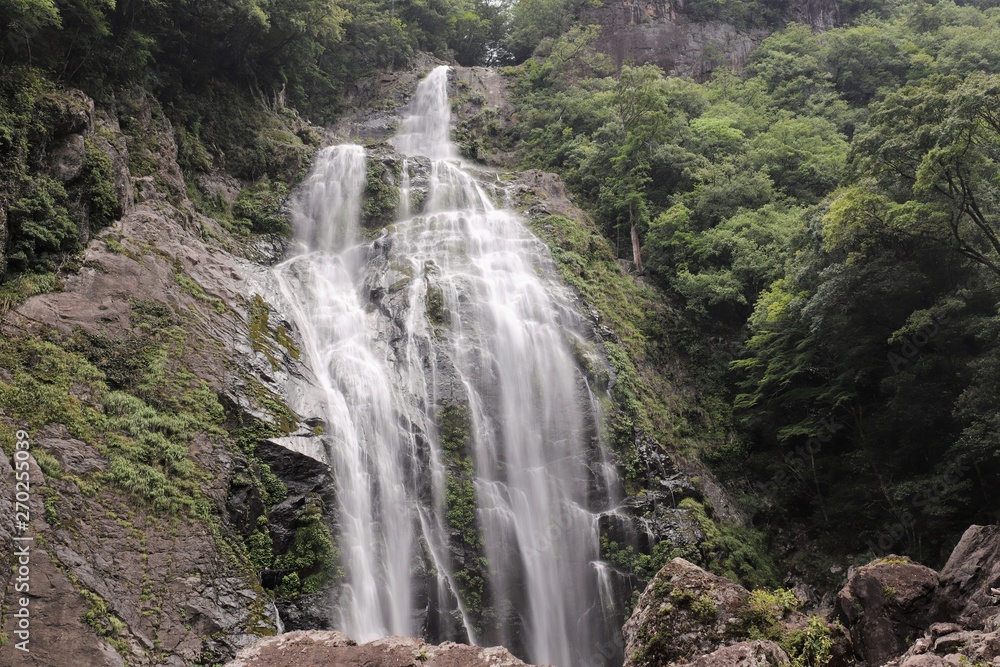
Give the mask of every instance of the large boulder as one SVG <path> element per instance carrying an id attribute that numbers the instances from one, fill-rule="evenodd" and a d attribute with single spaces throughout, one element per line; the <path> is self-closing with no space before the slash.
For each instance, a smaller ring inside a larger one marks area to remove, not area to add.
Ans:
<path id="1" fill-rule="evenodd" d="M 790 659 L 783 649 L 773 642 L 765 640 L 757 640 L 738 643 L 722 648 L 710 654 L 698 658 L 690 663 L 690 667 L 787 667 L 790 663 Z"/>
<path id="2" fill-rule="evenodd" d="M 80 134 L 72 134 L 66 137 L 51 150 L 48 157 L 50 171 L 55 178 L 64 183 L 70 182 L 78 177 L 82 172 L 86 156 L 86 148 L 84 136 Z"/>
<path id="3" fill-rule="evenodd" d="M 524 667 L 525 663 L 515 657 L 502 647 L 476 647 L 448 642 L 436 646 L 414 638 L 390 637 L 359 645 L 342 633 L 334 631 L 297 631 L 261 640 L 243 649 L 225 667 L 505 667 Z"/>
<path id="4" fill-rule="evenodd" d="M 940 573 L 940 585 L 935 595 L 935 614 L 937 619 L 958 622 L 972 628 L 982 629 L 989 618 L 1000 613 L 1000 594 L 991 592 L 1000 588 L 1000 525 L 984 526 L 974 525 L 967 530 L 953 551 L 947 563 Z"/>
<path id="5" fill-rule="evenodd" d="M 840 620 L 849 631 L 857 658 L 874 667 L 883 664 L 906 651 L 914 639 L 921 636 L 932 621 L 934 592 L 938 584 L 938 576 L 935 571 L 902 557 L 890 556 L 873 561 L 855 571 L 837 597 L 836 610 Z"/>
<path id="6" fill-rule="evenodd" d="M 655 667 L 688 660 L 711 653 L 735 640 L 741 621 L 739 612 L 750 594 L 745 588 L 726 579 L 712 574 L 681 558 L 675 558 L 658 572 L 640 597 L 634 612 L 623 628 L 626 650 L 625 667 Z"/>

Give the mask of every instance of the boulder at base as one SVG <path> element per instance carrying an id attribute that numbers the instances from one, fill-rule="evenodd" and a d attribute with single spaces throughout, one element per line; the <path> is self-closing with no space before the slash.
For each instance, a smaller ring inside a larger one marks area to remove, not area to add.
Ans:
<path id="1" fill-rule="evenodd" d="M 907 650 L 916 638 L 921 636 L 932 620 L 933 597 L 939 581 L 938 574 L 933 570 L 902 557 L 887 556 L 860 568 L 852 574 L 844 588 L 839 592 L 836 605 L 840 620 L 849 631 L 858 658 L 872 666 L 882 665 Z"/>
<path id="2" fill-rule="evenodd" d="M 342 633 L 334 631 L 296 631 L 260 640 L 240 651 L 226 667 L 485 667 L 530 667 L 501 647 L 475 647 L 449 642 L 436 646 L 414 638 L 390 637 L 359 645 Z"/>
<path id="3" fill-rule="evenodd" d="M 740 622 L 739 613 L 750 593 L 744 588 L 727 579 L 712 574 L 681 558 L 675 558 L 658 572 L 640 597 L 634 612 L 623 628 L 626 659 L 624 667 L 656 667 L 703 656 L 735 641 L 736 629 Z"/>
<path id="4" fill-rule="evenodd" d="M 973 525 L 965 532 L 940 574 L 940 585 L 935 595 L 936 615 L 939 620 L 953 620 L 975 629 L 982 629 L 989 618 L 1000 612 L 1000 594 L 991 592 L 1000 589 L 1000 525 L 984 526 Z"/>

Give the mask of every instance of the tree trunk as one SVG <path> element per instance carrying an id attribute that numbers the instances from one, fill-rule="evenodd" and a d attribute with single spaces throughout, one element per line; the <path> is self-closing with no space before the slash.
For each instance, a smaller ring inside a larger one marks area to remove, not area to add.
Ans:
<path id="1" fill-rule="evenodd" d="M 631 237 L 633 256 L 634 261 L 638 273 L 642 273 L 643 271 L 638 231 L 636 226 L 634 223 L 631 227 Z"/>

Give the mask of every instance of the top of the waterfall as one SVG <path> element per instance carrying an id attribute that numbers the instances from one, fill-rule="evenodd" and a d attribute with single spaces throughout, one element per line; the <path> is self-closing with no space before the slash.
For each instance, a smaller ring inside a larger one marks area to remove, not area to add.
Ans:
<path id="1" fill-rule="evenodd" d="M 318 153 L 310 176 L 300 187 L 292 207 L 292 218 L 297 240 L 306 251 L 340 252 L 357 243 L 360 236 L 360 223 L 363 195 L 366 182 L 366 155 L 363 147 L 351 144 L 343 144 L 325 148 Z"/>
<path id="2" fill-rule="evenodd" d="M 450 129 L 451 111 L 448 96 L 448 75 L 451 68 L 447 66 L 437 66 L 419 84 L 410 107 L 410 115 L 404 119 L 393 142 L 397 149 L 406 156 L 424 156 L 434 160 L 457 159 L 457 148 L 450 142 Z"/>

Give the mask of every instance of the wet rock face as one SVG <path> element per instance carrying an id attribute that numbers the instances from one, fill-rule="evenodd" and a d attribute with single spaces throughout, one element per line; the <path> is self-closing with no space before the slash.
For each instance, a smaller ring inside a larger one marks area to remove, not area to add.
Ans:
<path id="1" fill-rule="evenodd" d="M 934 570 L 896 556 L 889 556 L 858 569 L 838 595 L 836 605 L 840 620 L 849 631 L 858 657 L 871 665 L 880 665 L 905 651 L 910 644 L 931 623 L 933 595 L 938 584 L 938 575 Z"/>
<path id="2" fill-rule="evenodd" d="M 225 667 L 361 667 L 530 667 L 501 647 L 475 647 L 449 642 L 436 646 L 414 638 L 391 637 L 359 645 L 341 632 L 299 631 L 261 640 L 242 650 Z"/>
<path id="3" fill-rule="evenodd" d="M 734 641 L 739 621 L 739 611 L 750 594 L 745 588 L 726 579 L 712 574 L 681 558 L 675 558 L 657 573 L 641 596 L 632 615 L 623 628 L 626 658 L 625 667 L 649 667 L 669 664 L 709 654 Z M 710 664 L 728 664 L 724 661 L 733 659 L 733 655 L 726 654 Z"/>
<path id="4" fill-rule="evenodd" d="M 244 483 L 248 462 L 242 453 L 213 434 L 197 433 L 188 444 L 191 460 L 206 476 L 199 489 L 218 515 L 217 533 L 207 523 L 188 517 L 165 516 L 139 506 L 112 484 L 98 483 L 93 493 L 81 491 L 79 480 L 99 480 L 109 467 L 107 454 L 55 423 L 32 431 L 33 446 L 59 463 L 60 474 L 45 474 L 32 462 L 32 533 L 39 537 L 32 559 L 32 645 L 27 665 L 178 665 L 222 662 L 259 635 L 275 631 L 267 612 L 269 601 L 250 569 L 239 566 L 221 541 L 251 528 L 262 507 L 258 493 Z M 115 341 L 140 342 L 144 334 L 135 317 L 138 303 L 161 310 L 172 323 L 184 322 L 187 354 L 177 362 L 209 383 L 215 393 L 228 397 L 234 415 L 252 411 L 253 400 L 244 388 L 253 353 L 247 340 L 247 299 L 254 291 L 247 277 L 263 270 L 235 257 L 217 240 L 225 235 L 216 222 L 196 213 L 184 198 L 170 200 L 154 178 L 132 180 L 125 138 L 112 111 L 95 111 L 88 98 L 71 92 L 74 101 L 66 118 L 54 131 L 63 133 L 67 155 L 49 167 L 73 179 L 81 145 L 104 152 L 111 161 L 111 177 L 124 217 L 99 233 L 81 255 L 82 270 L 64 276 L 62 290 L 35 297 L 4 317 L 2 335 L 99 335 Z M 9 607 L 14 599 L 9 549 L 0 555 L 0 602 Z M 13 479 L 6 456 L 0 454 L 0 494 L 11 498 Z M 142 129 L 164 146 L 172 140 L 172 129 L 148 125 Z M 153 157 L 165 172 L 181 174 L 170 150 Z M 0 541 L 8 545 L 13 516 L 0 525 Z M 13 647 L 0 645 L 0 665 L 13 664 L 8 658 Z M 9 638 L 17 620 L 6 614 L 2 629 Z M 142 202 L 133 201 L 133 184 L 144 190 Z M 182 287 L 181 278 L 200 286 L 201 292 Z M 173 183 L 173 194 L 185 192 L 182 179 Z M 56 516 L 46 516 L 50 498 Z"/>
<path id="5" fill-rule="evenodd" d="M 37 492 L 31 499 L 31 534 L 45 537 L 31 552 L 31 651 L 24 661 L 10 662 L 12 646 L 0 647 L 0 664 L 48 665 L 71 664 L 117 667 L 127 664 L 150 665 L 143 657 L 159 649 L 172 656 L 176 664 L 189 664 L 205 656 L 229 656 L 248 642 L 247 610 L 259 595 L 246 580 L 222 569 L 226 561 L 206 525 L 184 519 L 174 522 L 147 512 L 130 513 L 126 500 L 106 489 L 93 497 L 79 493 L 72 476 L 98 472 L 107 464 L 93 447 L 67 436 L 63 427 L 45 427 L 32 444 L 57 458 L 65 477 L 48 477 L 32 462 L 30 486 L 67 497 L 73 494 L 74 505 L 59 504 L 56 525 L 46 525 L 43 494 Z M 226 457 L 214 454 L 219 465 L 206 468 L 215 480 L 206 491 L 209 495 L 223 492 Z M 14 605 L 9 553 L 0 558 L 5 606 Z M 0 451 L 0 492 L 12 494 L 10 466 L 6 455 Z M 3 629 L 12 638 L 17 621 L 8 613 Z M 112 636 L 104 619 L 116 618 L 123 628 Z M 1 532 L 0 539 L 10 539 Z"/>
<path id="6" fill-rule="evenodd" d="M 275 441 L 264 441 L 258 444 L 256 454 L 282 482 L 287 490 L 286 498 L 270 508 L 267 515 L 274 553 L 286 552 L 293 540 L 300 516 L 312 499 L 319 498 L 327 510 L 328 525 L 333 535 L 337 535 L 335 486 L 330 468 L 326 463 L 281 444 L 290 438 L 282 438 Z M 277 607 L 287 630 L 315 629 L 329 630 L 334 614 L 335 595 L 328 585 L 317 593 L 276 601 Z M 262 574 L 263 583 L 270 588 L 276 588 L 286 571 L 267 571 Z"/>

